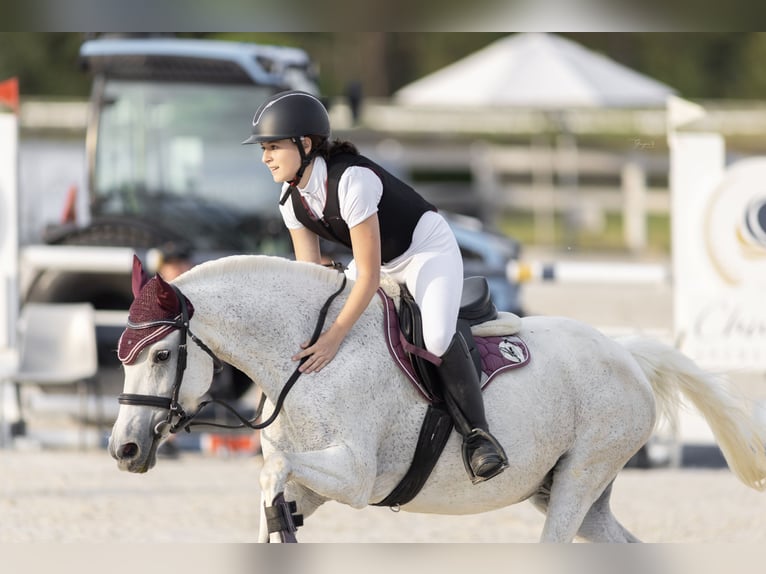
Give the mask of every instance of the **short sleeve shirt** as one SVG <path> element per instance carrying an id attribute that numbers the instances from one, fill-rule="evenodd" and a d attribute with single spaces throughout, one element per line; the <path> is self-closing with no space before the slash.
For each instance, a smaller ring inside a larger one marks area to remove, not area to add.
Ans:
<path id="1" fill-rule="evenodd" d="M 378 206 L 383 191 L 382 182 L 373 171 L 365 167 L 351 166 L 344 171 L 339 181 L 338 188 L 338 198 L 341 218 L 345 221 L 350 229 L 367 219 L 378 211 Z M 307 204 L 317 217 L 322 217 L 327 197 L 327 164 L 323 158 L 317 157 L 314 161 L 310 178 L 305 188 L 298 188 L 299 193 L 303 196 Z M 296 218 L 291 201 L 287 201 L 279 208 L 285 224 L 288 229 L 298 229 L 304 227 Z M 283 193 L 289 186 L 286 182 L 282 187 Z"/>

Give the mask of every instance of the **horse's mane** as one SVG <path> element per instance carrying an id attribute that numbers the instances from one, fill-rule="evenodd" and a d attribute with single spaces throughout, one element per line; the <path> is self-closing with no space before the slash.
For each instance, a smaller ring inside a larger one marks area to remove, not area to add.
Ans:
<path id="1" fill-rule="evenodd" d="M 229 275 L 247 275 L 259 273 L 277 273 L 292 276 L 300 275 L 306 279 L 316 279 L 334 285 L 338 282 L 338 272 L 333 269 L 312 263 L 300 262 L 280 257 L 264 255 L 234 255 L 204 262 L 194 267 L 179 277 L 179 283 L 190 281 L 206 282 L 212 279 L 219 278 L 222 274 Z"/>
<path id="2" fill-rule="evenodd" d="M 220 279 L 221 275 L 239 276 L 244 284 L 250 283 L 246 276 L 253 274 L 278 273 L 296 281 L 296 276 L 303 282 L 315 279 L 334 287 L 338 286 L 338 270 L 313 263 L 295 261 L 281 257 L 262 255 L 233 255 L 201 263 L 178 277 L 179 287 L 188 281 L 205 283 Z M 471 327 L 474 334 L 484 337 L 517 333 L 521 328 L 521 318 L 511 313 L 500 312 L 496 319 Z M 393 299 L 397 308 L 400 286 L 386 274 L 382 274 L 380 286 L 387 295 Z"/>

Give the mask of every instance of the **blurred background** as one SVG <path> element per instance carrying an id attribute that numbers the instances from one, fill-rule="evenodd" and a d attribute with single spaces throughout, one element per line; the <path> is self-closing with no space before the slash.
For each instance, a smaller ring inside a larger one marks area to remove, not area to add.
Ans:
<path id="1" fill-rule="evenodd" d="M 305 50 L 315 64 L 318 88 L 332 110 L 336 135 L 352 137 L 394 164 L 443 208 L 474 215 L 485 206 L 483 217 L 526 245 L 665 255 L 670 249 L 667 201 L 667 153 L 664 100 L 613 102 L 575 100 L 565 90 L 572 85 L 562 75 L 583 64 L 566 52 L 551 55 L 562 68 L 546 67 L 539 74 L 550 74 L 545 89 L 559 90 L 560 102 L 490 101 L 477 100 L 449 106 L 456 93 L 445 89 L 442 100 L 407 98 L 406 87 L 509 36 L 496 33 L 265 33 L 177 34 L 181 37 L 220 39 L 295 46 Z M 21 95 L 22 189 L 23 241 L 32 241 L 40 228 L 60 217 L 69 185 L 81 184 L 84 172 L 74 161 L 82 149 L 92 77 L 80 67 L 79 48 L 88 35 L 73 33 L 4 33 L 0 35 L 0 77 L 18 76 Z M 760 153 L 766 145 L 763 135 L 766 75 L 761 64 L 766 54 L 766 35 L 762 33 L 574 33 L 557 35 L 665 85 L 683 97 L 704 104 L 727 139 L 727 153 L 733 156 Z M 617 192 L 626 178 L 639 178 L 648 189 L 646 237 L 626 236 Z M 495 89 L 529 90 L 522 79 L 502 77 L 514 71 L 509 45 L 506 62 L 489 61 L 480 65 L 495 66 Z M 567 198 L 531 199 L 532 186 L 579 188 L 575 207 L 564 209 Z M 489 193 L 487 185 L 502 185 L 506 190 L 501 210 L 478 204 L 475 196 Z M 28 174 L 26 160 L 56 147 L 58 153 L 46 159 L 55 163 Z M 485 91 L 486 86 L 461 85 L 456 75 L 452 90 Z M 475 151 L 478 144 L 499 152 L 490 158 Z M 476 165 L 476 154 L 490 162 L 490 171 Z M 46 202 L 26 200 L 45 188 Z M 244 126 L 253 109 L 240 110 Z"/>

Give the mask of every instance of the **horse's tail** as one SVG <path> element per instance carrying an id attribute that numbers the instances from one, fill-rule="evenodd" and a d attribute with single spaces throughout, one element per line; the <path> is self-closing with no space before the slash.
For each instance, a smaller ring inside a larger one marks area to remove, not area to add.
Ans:
<path id="1" fill-rule="evenodd" d="M 766 450 L 764 446 L 765 432 L 753 420 L 742 401 L 734 396 L 728 389 L 727 381 L 722 377 L 706 372 L 681 352 L 656 340 L 638 337 L 627 337 L 617 339 L 632 355 L 650 382 L 655 395 L 659 411 L 675 425 L 675 414 L 682 394 L 701 413 L 709 425 L 730 469 L 747 485 L 758 490 L 766 490 Z"/>

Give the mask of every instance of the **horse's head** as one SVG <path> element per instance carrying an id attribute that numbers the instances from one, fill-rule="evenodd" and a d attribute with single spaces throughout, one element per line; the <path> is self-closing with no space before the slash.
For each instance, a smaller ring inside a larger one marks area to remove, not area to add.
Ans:
<path id="1" fill-rule="evenodd" d="M 196 410 L 212 379 L 214 361 L 209 351 L 198 344 L 186 344 L 190 321 L 194 309 L 181 293 L 158 275 L 151 279 L 144 274 L 140 261 L 135 257 L 133 271 L 133 287 L 134 301 L 130 308 L 128 324 L 120 339 L 117 353 L 124 367 L 125 379 L 123 393 L 120 397 L 120 409 L 109 440 L 109 452 L 118 462 L 120 469 L 132 472 L 146 472 L 155 465 L 157 446 L 176 430 L 179 419 Z"/>

